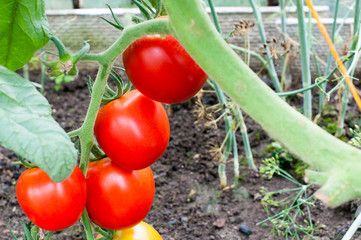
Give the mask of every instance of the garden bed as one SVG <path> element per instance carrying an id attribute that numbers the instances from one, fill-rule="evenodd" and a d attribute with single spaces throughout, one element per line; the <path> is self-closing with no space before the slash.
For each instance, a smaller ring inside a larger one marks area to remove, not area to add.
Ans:
<path id="1" fill-rule="evenodd" d="M 193 239 L 213 239 L 217 240 L 224 239 L 230 240 L 245 239 L 246 234 L 238 230 L 252 230 L 247 239 L 284 239 L 280 237 L 273 237 L 271 233 L 272 224 L 268 222 L 257 224 L 268 217 L 261 203 L 262 196 L 260 192 L 261 187 L 273 190 L 295 187 L 293 183 L 283 178 L 275 176 L 270 180 L 263 178 L 260 173 L 248 169 L 246 164 L 242 164 L 239 185 L 234 189 L 222 190 L 219 186 L 219 180 L 217 170 L 217 162 L 209 151 L 213 145 L 220 145 L 226 135 L 220 122 L 218 128 L 206 128 L 203 123 L 196 124 L 195 103 L 195 98 L 185 103 L 166 106 L 169 116 L 171 135 L 167 150 L 159 160 L 152 165 L 156 187 L 156 194 L 152 208 L 145 221 L 153 225 L 159 232 L 164 240 Z M 82 72 L 76 81 L 64 84 L 63 90 L 55 91 L 53 82 L 47 81 L 45 95 L 53 109 L 53 115 L 63 128 L 68 132 L 79 127 L 84 119 L 90 98 L 88 93 L 87 84 L 88 74 L 94 79 L 96 74 Z M 17 203 L 15 192 L 16 181 L 20 174 L 25 168 L 12 163 L 17 160 L 17 155 L 0 147 L 0 225 L 1 239 L 12 239 L 7 226 L 9 221 L 14 234 L 22 237 L 22 230 L 21 220 L 28 221 Z M 317 201 L 311 208 L 313 224 L 318 230 L 313 235 L 325 239 L 340 239 L 352 222 L 357 205 L 349 203 L 335 209 L 326 208 L 321 202 Z M 265 149 L 273 142 L 253 120 L 246 116 L 246 121 L 251 144 L 257 166 L 270 153 Z M 83 239 L 81 225 L 78 224 L 57 234 L 53 239 Z M 215 104 L 217 100 L 213 94 L 205 93 L 202 101 L 208 105 Z M 231 161 L 227 166 L 227 174 L 230 185 L 233 180 L 232 174 L 233 166 Z M 40 75 L 32 74 L 31 80 L 38 81 Z M 244 156 L 243 147 L 239 143 L 239 154 Z M 238 142 L 242 143 L 240 134 L 237 134 Z M 310 194 L 318 188 L 311 186 Z M 273 208 L 274 214 L 280 209 Z"/>

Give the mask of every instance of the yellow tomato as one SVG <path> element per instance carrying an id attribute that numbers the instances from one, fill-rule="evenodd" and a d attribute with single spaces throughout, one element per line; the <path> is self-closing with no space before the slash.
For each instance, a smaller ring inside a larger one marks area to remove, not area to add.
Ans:
<path id="1" fill-rule="evenodd" d="M 116 233 L 113 238 L 113 240 L 163 240 L 159 233 L 151 226 L 144 222 L 142 222 L 137 225 L 131 228 L 122 230 L 120 231 L 116 231 Z M 99 239 L 102 235 L 98 235 L 96 239 Z"/>

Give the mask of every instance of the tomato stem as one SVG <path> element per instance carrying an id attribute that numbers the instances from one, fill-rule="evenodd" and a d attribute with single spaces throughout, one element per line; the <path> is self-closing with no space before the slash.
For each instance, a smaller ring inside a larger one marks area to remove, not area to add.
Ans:
<path id="1" fill-rule="evenodd" d="M 73 137 L 78 136 L 80 140 L 81 152 L 80 168 L 85 175 L 88 167 L 89 155 L 94 142 L 94 125 L 98 110 L 107 85 L 107 81 L 112 69 L 112 66 L 117 58 L 125 49 L 129 45 L 136 39 L 148 34 L 153 34 L 155 33 L 160 34 L 169 33 L 168 23 L 168 19 L 160 19 L 145 22 L 133 26 L 127 27 L 117 41 L 104 52 L 99 54 L 85 54 L 80 57 L 81 60 L 86 61 L 95 61 L 99 63 L 99 69 L 93 87 L 92 86 L 91 98 L 87 113 L 84 121 L 81 127 L 69 133 L 69 136 Z M 94 240 L 88 215 L 85 209 L 81 218 L 85 230 L 86 240 Z"/>
<path id="2" fill-rule="evenodd" d="M 86 240 L 94 240 L 94 238 L 93 234 L 90 220 L 87 212 L 86 209 L 85 209 L 81 217 L 81 221 L 85 230 L 85 236 Z"/>

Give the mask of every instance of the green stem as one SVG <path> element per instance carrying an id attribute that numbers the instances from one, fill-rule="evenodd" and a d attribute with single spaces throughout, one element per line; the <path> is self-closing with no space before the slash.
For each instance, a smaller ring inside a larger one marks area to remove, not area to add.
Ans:
<path id="1" fill-rule="evenodd" d="M 335 136 L 340 138 L 343 134 L 344 126 L 344 121 L 346 114 L 347 107 L 349 102 L 350 91 L 348 86 L 346 84 L 344 89 L 341 101 L 341 105 L 340 114 L 338 119 L 336 131 Z M 360 25 L 360 0 L 356 0 L 355 13 L 354 18 L 354 22 L 353 35 L 355 39 L 354 40 L 350 50 L 354 51 L 358 50 L 357 46 L 359 46 L 358 42 L 360 39 L 359 29 Z M 348 62 L 346 67 L 347 67 L 350 73 L 350 77 L 353 77 L 354 70 L 355 69 L 350 67 L 352 66 L 356 66 L 356 64 L 352 64 L 353 60 L 358 61 L 358 59 L 355 59 L 353 55 L 350 62 Z"/>
<path id="2" fill-rule="evenodd" d="M 51 237 L 53 233 L 51 230 L 51 233 L 50 231 L 44 239 L 45 240 L 50 240 L 50 236 Z"/>
<path id="3" fill-rule="evenodd" d="M 81 127 L 77 130 L 74 131 L 69 135 L 74 136 L 78 135 L 80 140 L 81 148 L 81 152 L 80 167 L 84 174 L 86 174 L 89 156 L 93 143 L 93 130 L 96 117 L 107 83 L 108 78 L 112 69 L 112 66 L 117 57 L 122 53 L 127 46 L 135 40 L 147 34 L 158 33 L 169 33 L 168 26 L 168 19 L 162 19 L 160 20 L 154 20 L 128 27 L 117 41 L 103 53 L 90 55 L 82 55 L 81 60 L 98 61 L 100 66 L 92 89 L 91 98 L 87 113 L 84 121 Z M 94 240 L 88 215 L 85 210 L 81 218 L 84 227 L 87 240 Z"/>
<path id="4" fill-rule="evenodd" d="M 218 16 L 215 10 L 215 6 L 214 5 L 213 0 L 208 0 L 209 7 L 210 7 L 213 20 L 216 28 L 219 33 L 222 34 L 221 28 L 219 23 Z"/>
<path id="5" fill-rule="evenodd" d="M 260 9 L 257 5 L 255 1 L 256 0 L 249 0 L 253 10 L 253 13 L 256 19 L 256 22 L 261 38 L 262 45 L 266 46 L 267 45 L 267 41 L 265 32 L 264 27 L 262 21 L 262 16 L 259 9 Z M 269 48 L 267 46 L 265 49 L 266 53 L 266 59 L 268 63 L 269 67 L 269 68 L 272 73 L 270 76 L 272 78 L 274 86 L 277 92 L 281 92 L 282 90 L 279 79 L 278 78 Z"/>
<path id="6" fill-rule="evenodd" d="M 232 127 L 230 124 L 231 118 L 230 116 L 226 116 L 225 123 L 227 133 L 229 133 L 229 135 L 227 134 L 229 136 L 226 136 L 227 140 L 226 141 L 226 146 L 224 151 L 219 161 L 218 169 L 218 173 L 220 178 L 220 186 L 223 188 L 227 187 L 227 178 L 225 168 L 226 170 L 226 164 L 229 156 L 232 149 L 232 145 L 231 132 L 233 132 L 231 128 Z"/>
<path id="7" fill-rule="evenodd" d="M 231 44 L 228 45 L 233 49 L 244 53 L 248 53 L 250 55 L 254 56 L 260 60 L 260 61 L 267 70 L 270 76 L 272 74 L 272 70 L 271 70 L 269 65 L 268 64 L 261 55 L 251 50 L 244 48 Z"/>
<path id="8" fill-rule="evenodd" d="M 317 76 L 320 77 L 322 76 L 318 61 L 317 54 L 317 52 L 316 52 L 312 37 L 312 14 L 309 10 L 308 17 L 308 23 L 307 27 L 308 37 L 308 42 L 310 46 L 314 60 L 315 66 L 317 72 Z"/>
<path id="9" fill-rule="evenodd" d="M 226 124 L 226 132 L 230 131 L 230 135 L 228 140 L 227 141 L 227 145 L 226 149 L 229 148 L 233 147 L 234 169 L 234 186 L 237 186 L 238 182 L 239 174 L 239 162 L 237 141 L 235 135 L 235 133 L 232 128 L 233 124 L 232 125 L 233 121 L 232 117 L 225 114 L 224 116 L 224 120 Z M 212 85 L 216 92 L 217 97 L 219 102 L 221 106 L 229 106 L 229 104 L 227 100 L 225 95 L 218 85 L 218 84 L 214 83 Z M 214 23 L 218 33 L 222 34 L 217 14 L 214 7 L 213 0 L 208 0 L 208 1 L 211 11 Z M 224 165 L 219 168 L 220 178 L 222 175 L 223 181 L 221 178 L 221 187 L 222 185 L 226 186 L 225 167 L 225 162 Z M 253 165 L 249 165 L 253 168 L 255 168 L 254 163 Z M 226 113 L 226 109 L 224 109 L 222 113 Z M 245 146 L 245 148 L 250 146 L 248 145 L 249 146 Z M 244 122 L 241 123 L 244 125 Z M 247 134 L 246 137 L 248 137 Z"/>
<path id="10" fill-rule="evenodd" d="M 28 63 L 26 63 L 23 68 L 23 74 L 25 79 L 28 80 L 29 80 L 29 70 Z"/>
<path id="11" fill-rule="evenodd" d="M 302 79 L 303 87 L 307 87 L 312 84 L 311 83 L 311 79 L 309 59 L 309 50 L 307 38 L 306 33 L 307 33 L 304 19 L 305 17 L 303 7 L 304 9 L 304 1 L 302 0 L 298 0 L 296 1 L 297 5 L 298 26 L 298 30 L 300 37 L 301 58 L 302 66 L 301 64 L 302 70 Z M 304 92 L 303 103 L 303 113 L 307 118 L 312 119 L 312 98 L 311 91 L 309 90 Z"/>
<path id="12" fill-rule="evenodd" d="M 326 132 L 285 102 L 272 91 L 238 56 L 228 45 L 214 27 L 200 2 L 196 0 L 183 0 L 181 5 L 178 1 L 170 0 L 163 0 L 165 5 L 174 34 L 188 52 L 215 82 L 246 112 L 267 131 L 269 135 L 318 171 L 329 172 L 330 176 L 329 180 L 315 195 L 321 199 L 329 205 L 335 207 L 348 200 L 361 197 L 361 180 L 358 176 L 361 169 L 359 162 L 361 158 L 361 151 L 339 140 Z"/>
<path id="13" fill-rule="evenodd" d="M 248 164 L 249 167 L 254 170 L 257 170 L 257 168 L 254 162 L 253 156 L 250 144 L 246 125 L 244 121 L 243 115 L 241 109 L 240 110 L 238 106 L 237 108 L 234 108 L 233 111 L 234 112 L 238 123 L 240 123 L 240 126 L 239 126 L 242 137 L 245 154 Z"/>
<path id="14" fill-rule="evenodd" d="M 81 128 L 80 129 L 79 135 L 81 146 L 81 154 L 80 167 L 84 174 L 86 173 L 88 162 L 90 151 L 92 147 L 93 143 L 93 129 L 96 117 L 101 101 L 104 92 L 108 77 L 110 73 L 111 69 L 111 65 L 105 65 L 107 66 L 100 65 L 96 79 L 93 88 L 91 99 L 85 119 Z"/>
<path id="15" fill-rule="evenodd" d="M 286 86 L 287 86 L 291 78 L 289 70 L 289 66 L 287 61 L 288 55 L 288 53 L 284 54 L 286 55 L 282 55 L 281 60 L 281 68 L 283 73 L 281 79 L 281 86 L 283 90 L 285 85 Z M 286 14 L 285 4 L 286 0 L 279 0 L 280 7 L 281 11 L 281 25 L 282 37 L 284 41 L 284 42 L 286 48 L 287 41 Z"/>
<path id="16" fill-rule="evenodd" d="M 104 52 L 99 54 L 87 55 L 82 55 L 81 60 L 98 61 L 100 65 L 98 73 L 93 87 L 91 99 L 85 119 L 81 128 L 70 134 L 72 136 L 77 135 L 79 136 L 82 150 L 80 163 L 80 167 L 84 173 L 86 173 L 90 151 L 93 144 L 93 129 L 97 112 L 100 106 L 102 97 L 104 93 L 109 75 L 113 64 L 116 59 L 125 49 L 125 48 L 135 40 L 147 34 L 158 33 L 163 34 L 169 33 L 168 22 L 167 18 L 149 21 L 135 25 L 126 28 L 120 38 Z"/>
<path id="17" fill-rule="evenodd" d="M 339 4 L 340 0 L 336 0 L 334 16 L 331 39 L 333 43 L 335 40 L 335 34 L 337 22 L 338 12 L 339 8 Z M 319 112 L 321 112 L 323 108 L 325 97 L 325 96 L 324 92 L 326 91 L 327 83 L 326 81 L 325 83 L 321 85 L 323 91 L 320 92 L 319 101 Z M 333 57 L 332 56 L 331 52 L 329 52 L 327 60 L 327 64 L 324 75 L 328 75 L 331 67 Z"/>
<path id="18" fill-rule="evenodd" d="M 230 136 L 232 144 L 233 150 L 233 154 L 234 172 L 234 178 L 233 185 L 235 188 L 238 184 L 239 176 L 239 162 L 238 147 L 236 138 L 235 133 L 234 131 L 231 131 Z"/>
<path id="19" fill-rule="evenodd" d="M 88 240 L 94 240 L 94 238 L 93 234 L 90 220 L 88 214 L 86 210 L 84 210 L 83 214 L 82 212 L 81 221 L 82 222 L 85 232 L 85 239 Z"/>
<path id="20" fill-rule="evenodd" d="M 41 92 L 43 95 L 45 90 L 46 74 L 46 66 L 43 64 L 41 64 Z"/>
<path id="21" fill-rule="evenodd" d="M 315 83 L 307 87 L 291 91 L 279 93 L 276 94 L 279 96 L 289 96 L 294 95 L 300 93 L 302 93 L 316 87 L 320 87 L 321 84 L 328 81 L 327 79 L 323 79 L 322 81 L 318 82 Z"/>
<path id="22" fill-rule="evenodd" d="M 59 55 L 59 59 L 63 62 L 69 61 L 71 57 L 71 56 L 62 42 L 59 38 L 54 35 L 52 35 L 48 37 L 54 43 L 58 50 Z"/>
<path id="23" fill-rule="evenodd" d="M 127 27 L 123 32 L 122 36 L 111 46 L 104 52 L 100 54 L 100 59 L 99 63 L 102 64 L 103 62 L 107 63 L 110 60 L 114 61 L 129 45 L 137 39 L 149 34 L 170 34 L 168 23 L 168 19 L 155 19 L 150 21 L 146 21 L 138 24 Z"/>

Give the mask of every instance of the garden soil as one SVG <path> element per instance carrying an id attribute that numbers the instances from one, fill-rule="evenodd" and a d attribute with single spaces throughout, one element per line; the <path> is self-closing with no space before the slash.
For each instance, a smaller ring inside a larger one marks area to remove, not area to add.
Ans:
<path id="1" fill-rule="evenodd" d="M 262 196 L 260 192 L 261 186 L 270 190 L 275 190 L 296 187 L 293 183 L 279 176 L 275 176 L 270 180 L 263 178 L 259 172 L 248 169 L 243 156 L 241 158 L 240 181 L 236 188 L 220 189 L 217 165 L 217 160 L 210 151 L 213 147 L 221 145 L 225 135 L 222 121 L 218 123 L 218 128 L 208 126 L 203 120 L 196 124 L 197 119 L 195 98 L 185 103 L 165 106 L 169 116 L 171 135 L 167 150 L 159 160 L 151 166 L 155 179 L 156 191 L 153 206 L 145 221 L 153 226 L 162 236 L 164 240 L 196 240 L 285 239 L 285 237 L 271 235 L 272 225 L 270 222 L 259 223 L 268 217 L 261 202 Z M 82 73 L 74 82 L 66 83 L 60 91 L 55 91 L 53 81 L 47 80 L 45 95 L 53 109 L 53 116 L 64 129 L 68 132 L 79 127 L 84 119 L 90 99 L 87 86 L 88 75 L 95 79 L 95 74 L 87 73 Z M 15 184 L 24 167 L 14 164 L 18 159 L 16 154 L 0 147 L 0 239 L 12 239 L 8 227 L 8 223 L 18 239 L 23 239 L 22 220 L 28 221 L 17 202 L 15 194 Z M 314 232 L 314 238 L 300 234 L 300 239 L 341 239 L 352 222 L 358 204 L 354 202 L 345 204 L 335 209 L 329 209 L 317 200 L 314 206 L 310 206 L 313 226 L 318 230 Z M 269 153 L 265 148 L 273 142 L 261 128 L 246 116 L 246 122 L 253 152 L 257 166 Z M 67 229 L 56 233 L 52 238 L 61 240 L 84 239 L 81 226 L 78 222 L 76 225 Z M 211 93 L 205 93 L 201 101 L 207 106 L 217 103 L 215 96 Z M 233 163 L 232 156 L 227 164 L 228 185 L 233 183 Z M 241 135 L 237 133 L 240 157 L 244 155 Z M 270 216 L 280 211 L 278 207 L 272 207 L 269 212 Z M 31 74 L 31 80 L 36 81 L 40 78 L 38 74 Z M 309 190 L 309 195 L 318 190 L 316 186 Z M 297 219 L 302 222 L 307 216 Z"/>

